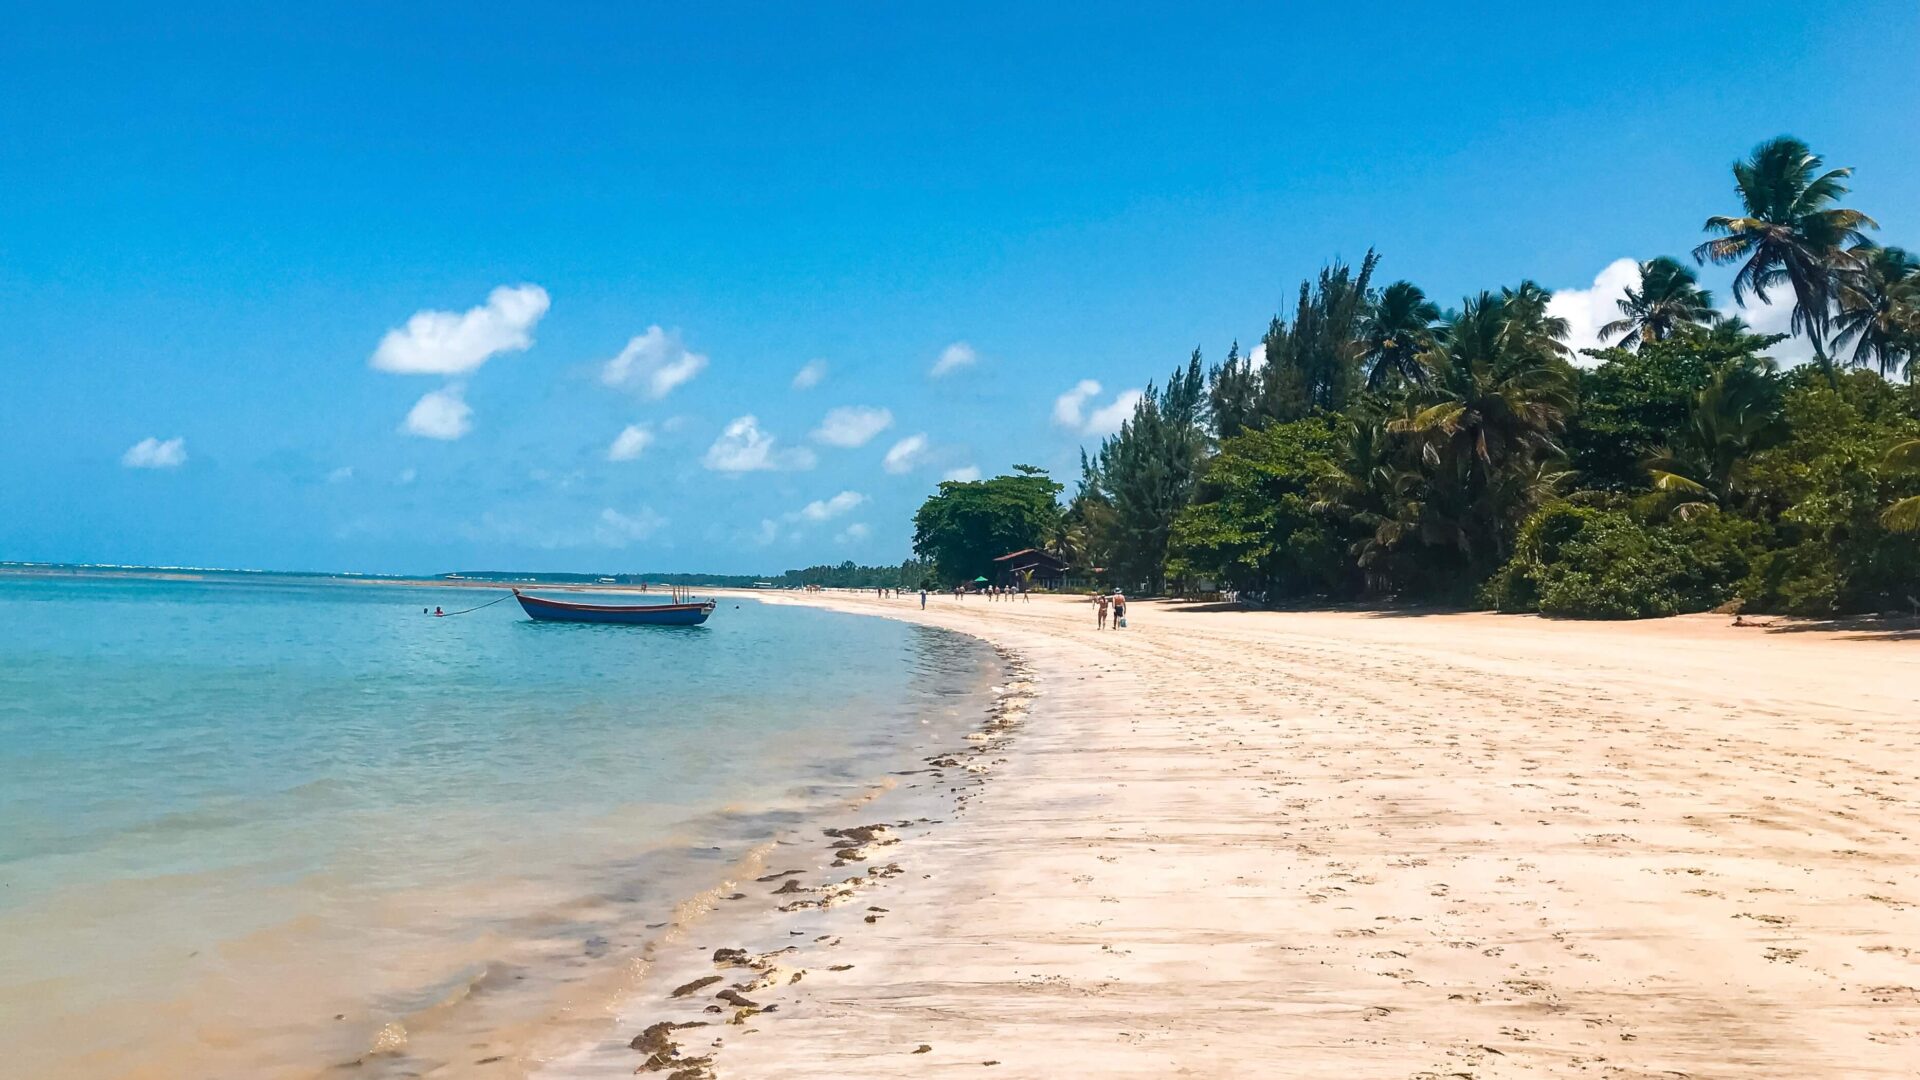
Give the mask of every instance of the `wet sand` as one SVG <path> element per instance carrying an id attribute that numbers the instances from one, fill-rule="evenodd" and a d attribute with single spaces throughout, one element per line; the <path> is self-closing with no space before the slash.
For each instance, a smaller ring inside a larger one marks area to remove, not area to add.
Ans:
<path id="1" fill-rule="evenodd" d="M 1022 657 L 1037 693 L 1014 687 L 1003 723 L 930 769 L 960 802 L 944 820 L 858 846 L 841 864 L 740 886 L 784 891 L 800 904 L 724 941 L 704 942 L 626 1010 L 620 1055 L 578 1059 L 561 1074 L 811 1078 L 899 1076 L 1781 1077 L 1914 1077 L 1920 1045 L 1920 634 L 1733 628 L 1723 616 L 1611 625 L 1494 616 L 1212 612 L 1136 602 L 1127 631 L 1096 631 L 1090 607 L 1064 601 L 892 600 L 833 593 L 765 597 L 919 620 L 980 635 Z M 669 989 L 718 975 L 720 980 L 670 999 Z"/>

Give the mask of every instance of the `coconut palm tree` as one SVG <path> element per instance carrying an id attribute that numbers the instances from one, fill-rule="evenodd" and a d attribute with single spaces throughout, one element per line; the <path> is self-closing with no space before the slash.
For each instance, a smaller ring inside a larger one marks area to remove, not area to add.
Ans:
<path id="1" fill-rule="evenodd" d="M 1909 376 L 1914 375 L 1913 356 L 1920 348 L 1920 260 L 1899 247 L 1856 247 L 1852 253 L 1858 261 L 1858 268 L 1840 277 L 1839 310 L 1834 319 L 1836 346 L 1854 345 L 1851 363 L 1860 367 L 1874 361 L 1884 377 L 1905 369 Z"/>
<path id="2" fill-rule="evenodd" d="M 1832 365 L 1825 348 L 1841 272 L 1855 268 L 1858 260 L 1845 249 L 1864 243 L 1863 229 L 1879 226 L 1863 212 L 1835 205 L 1850 190 L 1844 182 L 1853 172 L 1848 168 L 1825 170 L 1823 159 L 1797 138 L 1782 136 L 1758 145 L 1748 159 L 1733 164 L 1736 190 L 1743 204 L 1743 214 L 1710 216 L 1703 228 L 1717 237 L 1698 245 L 1692 253 L 1699 263 L 1741 264 L 1732 285 L 1736 302 L 1745 307 L 1748 293 L 1767 304 L 1769 290 L 1787 285 L 1795 297 L 1790 328 L 1811 338 L 1817 362 L 1832 376 Z"/>
<path id="3" fill-rule="evenodd" d="M 1347 422 L 1341 452 L 1330 459 L 1314 483 L 1312 511 L 1348 526 L 1356 537 L 1347 552 L 1354 559 L 1367 593 L 1390 593 L 1394 579 L 1390 560 L 1398 544 L 1401 528 L 1395 516 L 1401 504 L 1402 474 L 1399 446 L 1383 421 L 1369 417 Z"/>
<path id="4" fill-rule="evenodd" d="M 1566 323 L 1545 314 L 1546 291 L 1529 282 L 1518 288 L 1467 299 L 1423 359 L 1430 373 L 1427 383 L 1411 392 L 1408 413 L 1387 423 L 1388 431 L 1412 437 L 1433 485 L 1422 511 L 1424 532 L 1444 519 L 1469 562 L 1489 570 L 1506 556 L 1506 542 L 1546 475 L 1537 465 L 1562 457 L 1556 441 L 1573 406 L 1573 370 L 1560 356 Z"/>
<path id="5" fill-rule="evenodd" d="M 1888 529 L 1898 532 L 1920 532 L 1920 496 L 1910 496 L 1895 501 L 1882 513 L 1881 521 Z M 1920 439 L 1910 439 L 1895 445 L 1887 455 L 1886 462 L 1890 467 L 1906 469 L 1920 469 Z"/>
<path id="6" fill-rule="evenodd" d="M 1617 304 L 1623 317 L 1602 326 L 1598 333 L 1602 342 L 1618 336 L 1622 347 L 1635 347 L 1670 338 L 1683 326 L 1711 326 L 1723 317 L 1713 306 L 1710 292 L 1699 287 L 1693 271 L 1670 257 L 1662 256 L 1640 264 L 1641 284 L 1638 290 L 1628 288 Z"/>
<path id="7" fill-rule="evenodd" d="M 1366 384 L 1369 390 L 1379 391 L 1400 383 L 1421 383 L 1426 373 L 1418 357 L 1433 341 L 1433 325 L 1440 317 L 1440 310 L 1418 286 L 1404 280 L 1391 283 L 1373 300 L 1363 318 L 1361 332 L 1364 347 L 1363 362 L 1367 368 Z"/>
<path id="8" fill-rule="evenodd" d="M 1533 281 L 1524 279 L 1517 288 L 1502 288 L 1499 314 L 1498 347 L 1514 355 L 1547 355 L 1571 358 L 1573 350 L 1564 343 L 1570 332 L 1568 320 L 1550 314 L 1549 306 L 1553 293 Z"/>
<path id="9" fill-rule="evenodd" d="M 1071 507 L 1068 513 L 1060 515 L 1052 525 L 1044 542 L 1045 549 L 1071 567 L 1079 567 L 1089 547 L 1089 530 L 1085 522 L 1074 517 Z"/>
<path id="10" fill-rule="evenodd" d="M 1764 377 L 1771 372 L 1770 361 L 1760 366 L 1731 366 L 1715 371 L 1707 385 L 1696 393 L 1690 405 L 1688 421 L 1675 442 L 1660 450 L 1646 464 L 1655 490 L 1669 496 L 1668 510 L 1684 518 L 1713 506 L 1726 507 L 1738 490 L 1749 455 L 1774 441 L 1780 430 L 1778 417 L 1765 391 Z"/>

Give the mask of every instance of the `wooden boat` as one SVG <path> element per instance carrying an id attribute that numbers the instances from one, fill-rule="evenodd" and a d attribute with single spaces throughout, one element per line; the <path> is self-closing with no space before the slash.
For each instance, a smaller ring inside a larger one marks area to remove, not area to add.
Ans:
<path id="1" fill-rule="evenodd" d="M 679 602 L 663 604 L 621 605 L 588 604 L 529 596 L 514 588 L 513 593 L 528 616 L 534 620 L 633 625 L 689 626 L 703 624 L 715 609 L 716 601 Z"/>

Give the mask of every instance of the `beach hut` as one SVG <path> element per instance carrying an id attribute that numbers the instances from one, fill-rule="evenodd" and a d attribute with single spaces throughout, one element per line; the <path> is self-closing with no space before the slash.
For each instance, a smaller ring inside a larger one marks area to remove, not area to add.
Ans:
<path id="1" fill-rule="evenodd" d="M 995 559 L 996 584 L 1018 590 L 1029 584 L 1033 587 L 1055 589 L 1064 583 L 1068 567 L 1064 561 L 1043 550 L 1029 548 L 1009 553 Z"/>

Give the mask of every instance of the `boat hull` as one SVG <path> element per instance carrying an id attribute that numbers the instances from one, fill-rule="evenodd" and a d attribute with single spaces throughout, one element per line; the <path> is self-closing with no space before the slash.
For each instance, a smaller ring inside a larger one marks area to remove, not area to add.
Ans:
<path id="1" fill-rule="evenodd" d="M 515 590 L 514 594 L 529 618 L 545 621 L 625 625 L 692 626 L 704 623 L 716 607 L 713 601 L 683 604 L 615 605 L 580 604 L 575 602 L 550 600 L 526 595 Z"/>

